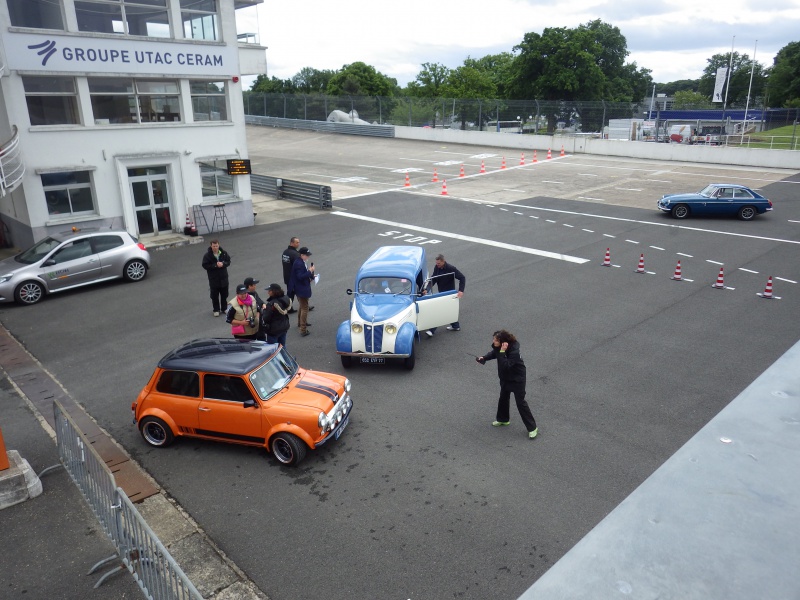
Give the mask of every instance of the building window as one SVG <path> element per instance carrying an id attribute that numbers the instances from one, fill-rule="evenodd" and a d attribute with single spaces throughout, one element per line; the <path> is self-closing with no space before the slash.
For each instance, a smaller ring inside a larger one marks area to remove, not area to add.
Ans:
<path id="1" fill-rule="evenodd" d="M 95 122 L 100 124 L 113 123 L 133 123 L 176 122 L 181 121 L 178 82 L 171 80 L 135 80 L 119 78 L 89 78 L 88 80 Z"/>
<path id="2" fill-rule="evenodd" d="M 167 38 L 171 36 L 167 6 L 167 0 L 76 0 L 74 4 L 79 30 L 85 32 L 112 33 L 136 36 L 145 36 Z"/>
<path id="3" fill-rule="evenodd" d="M 48 212 L 50 216 L 64 217 L 91 213 L 95 211 L 89 171 L 74 171 L 45 174 L 41 176 Z"/>
<path id="4" fill-rule="evenodd" d="M 184 36 L 189 39 L 216 40 L 220 39 L 219 30 L 219 26 L 216 0 L 180 0 L 181 10 L 181 17 L 183 24 Z"/>
<path id="5" fill-rule="evenodd" d="M 44 125 L 73 124 L 80 124 L 77 96 L 74 79 L 69 77 L 39 76 L 22 76 L 27 105 L 31 126 Z"/>
<path id="6" fill-rule="evenodd" d="M 61 2 L 50 0 L 8 0 L 8 6 L 10 18 L 12 26 L 42 29 L 64 30 Z"/>
<path id="7" fill-rule="evenodd" d="M 233 177 L 227 174 L 227 162 L 223 160 L 200 162 L 202 192 L 203 198 L 212 197 L 228 197 L 233 196 L 234 192 L 233 185 Z"/>
<path id="8" fill-rule="evenodd" d="M 214 82 L 198 81 L 190 81 L 190 86 L 193 111 L 193 116 L 195 121 L 226 121 L 227 117 L 225 85 L 223 81 Z"/>

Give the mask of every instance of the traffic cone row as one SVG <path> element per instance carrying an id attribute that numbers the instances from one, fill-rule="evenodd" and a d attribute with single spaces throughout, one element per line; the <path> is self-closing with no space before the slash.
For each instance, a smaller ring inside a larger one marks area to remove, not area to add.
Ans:
<path id="1" fill-rule="evenodd" d="M 549 147 L 548 149 L 547 156 L 547 160 L 553 159 L 552 158 L 551 150 Z"/>
<path id="2" fill-rule="evenodd" d="M 465 178 L 464 168 L 463 163 L 460 168 L 460 172 L 459 177 L 463 178 L 464 176 Z"/>
<path id="3" fill-rule="evenodd" d="M 480 173 L 482 174 L 486 173 L 484 162 L 482 159 L 481 164 Z"/>
<path id="4" fill-rule="evenodd" d="M 438 182 L 438 176 L 436 168 L 434 168 L 432 182 Z"/>
<path id="5" fill-rule="evenodd" d="M 502 157 L 501 169 L 506 169 L 506 164 L 505 157 Z"/>
<path id="6" fill-rule="evenodd" d="M 536 163 L 538 162 L 537 157 L 537 152 L 538 151 L 534 150 L 532 161 L 532 163 Z"/>
<path id="7" fill-rule="evenodd" d="M 443 180 L 441 195 L 446 196 L 448 195 L 446 183 L 446 180 Z"/>
<path id="8" fill-rule="evenodd" d="M 410 174 L 406 173 L 404 187 L 411 187 L 409 175 Z"/>
<path id="9" fill-rule="evenodd" d="M 522 152 L 521 155 L 520 162 L 520 166 L 524 166 L 525 164 L 524 152 Z"/>

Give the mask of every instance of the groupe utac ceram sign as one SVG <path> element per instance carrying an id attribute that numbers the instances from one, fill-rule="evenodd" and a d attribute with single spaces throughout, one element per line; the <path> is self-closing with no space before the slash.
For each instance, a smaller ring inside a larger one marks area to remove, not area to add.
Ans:
<path id="1" fill-rule="evenodd" d="M 3 37 L 9 69 L 24 71 L 71 72 L 76 73 L 113 73 L 182 75 L 191 76 L 232 76 L 238 72 L 238 49 L 237 45 L 186 43 L 186 40 L 138 40 L 127 38 L 114 38 L 58 35 L 8 31 Z"/>

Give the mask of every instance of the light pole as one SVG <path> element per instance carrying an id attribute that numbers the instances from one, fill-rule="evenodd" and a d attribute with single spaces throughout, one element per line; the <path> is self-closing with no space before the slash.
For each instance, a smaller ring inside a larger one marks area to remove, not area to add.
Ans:
<path id="1" fill-rule="evenodd" d="M 523 132 L 521 115 L 520 117 L 518 114 L 517 119 L 519 123 L 519 133 L 522 134 Z"/>

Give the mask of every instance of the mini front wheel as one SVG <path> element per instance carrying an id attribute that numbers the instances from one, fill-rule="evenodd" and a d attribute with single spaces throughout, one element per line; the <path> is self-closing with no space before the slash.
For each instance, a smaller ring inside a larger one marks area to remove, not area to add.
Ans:
<path id="1" fill-rule="evenodd" d="M 293 434 L 286 432 L 279 432 L 273 436 L 270 442 L 271 451 L 278 461 L 287 466 L 294 466 L 304 459 L 306 452 L 306 447 L 303 441 Z"/>

